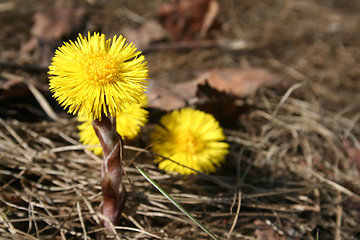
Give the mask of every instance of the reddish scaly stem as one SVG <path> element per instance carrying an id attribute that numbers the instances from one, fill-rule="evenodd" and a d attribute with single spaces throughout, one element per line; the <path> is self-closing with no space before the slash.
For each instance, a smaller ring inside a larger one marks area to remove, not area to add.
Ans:
<path id="1" fill-rule="evenodd" d="M 110 116 L 106 116 L 103 113 L 101 121 L 97 120 L 93 120 L 93 126 L 95 130 L 96 134 L 100 141 L 103 151 L 103 161 L 101 167 L 101 175 L 102 179 L 101 183 L 102 189 L 103 201 L 101 207 L 102 214 L 108 218 L 115 226 L 119 224 L 120 216 L 125 204 L 126 197 L 126 193 L 124 188 L 121 184 L 124 171 L 122 163 L 123 157 L 123 143 L 121 137 L 116 130 L 116 119 Z M 102 221 L 105 227 L 109 227 L 110 223 L 106 221 Z"/>

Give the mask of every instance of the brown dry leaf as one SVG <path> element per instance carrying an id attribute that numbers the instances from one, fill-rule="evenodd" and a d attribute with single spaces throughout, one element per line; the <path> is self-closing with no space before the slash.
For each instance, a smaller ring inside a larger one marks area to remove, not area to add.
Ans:
<path id="1" fill-rule="evenodd" d="M 282 87 L 286 87 L 286 83 L 278 76 L 265 69 L 259 68 L 242 69 L 238 68 L 224 68 L 222 69 L 214 69 L 207 71 L 203 73 L 196 79 L 192 81 L 187 82 L 179 83 L 174 86 L 175 91 L 179 92 L 183 98 L 188 99 L 194 97 L 197 90 L 197 86 L 206 82 L 208 82 L 210 86 L 218 90 L 237 97 L 242 98 L 247 97 L 255 93 L 258 88 L 262 86 L 270 87 L 274 87 L 278 86 Z"/>
<path id="2" fill-rule="evenodd" d="M 172 3 L 168 3 L 163 5 L 158 9 L 157 16 L 160 21 L 168 31 L 170 36 L 174 41 L 189 40 L 196 38 L 196 36 L 203 38 L 205 37 L 208 30 L 212 26 L 217 15 L 219 11 L 219 3 L 215 0 L 177 0 Z"/>
<path id="3" fill-rule="evenodd" d="M 192 102 L 196 108 L 212 114 L 224 125 L 232 124 L 235 122 L 239 115 L 249 110 L 250 106 L 245 99 L 241 99 L 223 92 L 219 91 L 215 88 L 211 87 L 206 81 L 203 83 L 197 80 L 174 84 L 166 83 L 162 83 L 152 80 L 150 83 L 147 94 L 149 107 L 165 111 L 170 111 L 176 109 L 182 108 L 188 105 Z"/>
<path id="4" fill-rule="evenodd" d="M 203 85 L 207 82 L 211 88 L 217 91 L 227 93 L 220 97 L 215 97 L 215 99 L 222 99 L 227 94 L 232 98 L 245 98 L 255 93 L 260 86 L 274 87 L 278 86 L 285 87 L 286 83 L 276 75 L 265 69 L 256 68 L 250 69 L 224 68 L 226 69 L 214 69 L 203 73 L 195 80 L 178 83 L 160 83 L 152 80 L 148 90 L 149 106 L 155 108 L 167 111 L 183 107 L 188 103 L 197 98 L 198 85 Z M 202 91 L 202 98 L 204 99 L 203 95 L 210 91 Z M 209 95 L 209 99 L 214 97 Z M 218 100 L 217 104 L 221 103 Z M 203 104 L 203 101 L 198 104 Z"/>
<path id="5" fill-rule="evenodd" d="M 58 7 L 58 8 L 42 11 L 37 12 L 33 17 L 34 23 L 30 31 L 31 37 L 22 47 L 20 51 L 21 54 L 25 54 L 30 52 L 34 50 L 35 48 L 40 47 L 42 48 L 42 59 L 44 63 L 48 63 L 52 55 L 53 49 L 60 45 L 63 37 L 69 36 L 80 29 L 82 25 L 85 14 L 85 9 L 81 7 L 75 8 L 62 8 Z"/>
<path id="6" fill-rule="evenodd" d="M 218 90 L 212 87 L 206 82 L 203 84 L 199 84 L 197 88 L 198 89 L 196 94 L 198 98 L 196 104 L 196 108 L 211 114 L 219 121 L 223 127 L 229 127 L 234 126 L 237 120 L 240 115 L 249 111 L 252 105 L 246 99 L 242 99 Z"/>
<path id="7" fill-rule="evenodd" d="M 222 69 L 214 69 L 204 73 L 197 79 L 201 82 L 208 81 L 210 85 L 220 91 L 223 91 L 229 94 L 239 97 L 245 97 L 254 94 L 259 87 L 262 86 L 271 87 L 284 85 L 283 80 L 278 76 L 272 73 L 265 69 L 257 68 L 248 69 L 228 68 Z"/>
<path id="8" fill-rule="evenodd" d="M 31 30 L 31 34 L 35 37 L 44 41 L 60 41 L 63 36 L 68 36 L 81 26 L 85 12 L 84 8 L 78 7 L 80 8 L 71 8 L 55 9 L 49 10 L 42 12 L 37 12 L 34 16 L 34 24 Z"/>
<path id="9" fill-rule="evenodd" d="M 173 90 L 173 84 L 167 83 L 162 83 L 158 81 L 154 80 L 151 80 L 148 89 L 147 88 L 148 106 L 150 107 L 166 111 L 169 111 L 183 107 L 186 105 L 186 100 L 179 96 L 176 91 Z"/>
<path id="10" fill-rule="evenodd" d="M 146 21 L 144 25 L 143 25 L 138 29 L 129 29 L 129 28 L 124 30 L 124 35 L 127 39 L 128 42 L 133 42 L 135 46 L 139 49 L 146 49 L 151 42 L 159 41 L 167 37 L 167 33 L 163 27 L 158 21 L 154 19 L 149 19 L 151 20 Z"/>

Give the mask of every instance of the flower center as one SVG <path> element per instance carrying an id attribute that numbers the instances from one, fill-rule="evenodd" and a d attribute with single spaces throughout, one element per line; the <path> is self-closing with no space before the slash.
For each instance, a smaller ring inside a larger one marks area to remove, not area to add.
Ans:
<path id="1" fill-rule="evenodd" d="M 93 85 L 106 85 L 104 84 L 115 82 L 118 77 L 119 73 L 119 68 L 116 63 L 115 59 L 106 53 L 94 52 L 95 53 L 86 54 L 81 57 L 80 62 L 82 76 L 85 81 Z"/>
<path id="2" fill-rule="evenodd" d="M 176 146 L 178 146 L 179 150 L 183 152 L 187 152 L 193 154 L 198 152 L 203 149 L 204 145 L 202 141 L 195 136 L 190 130 L 182 130 L 177 132 L 175 139 L 176 143 Z"/>

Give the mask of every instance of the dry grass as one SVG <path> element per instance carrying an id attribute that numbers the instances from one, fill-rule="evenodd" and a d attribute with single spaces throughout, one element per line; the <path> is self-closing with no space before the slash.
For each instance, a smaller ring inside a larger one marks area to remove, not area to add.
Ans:
<path id="1" fill-rule="evenodd" d="M 158 170 L 151 160 L 151 154 L 146 148 L 126 146 L 126 153 L 129 164 L 126 168 L 129 181 L 125 180 L 125 186 L 129 194 L 125 212 L 116 238 L 135 239 L 207 239 L 206 235 L 177 210 L 141 176 L 134 166 L 140 166 L 173 197 L 221 239 L 254 239 L 254 220 L 259 219 L 267 222 L 280 236 L 313 238 L 318 230 L 321 239 L 332 235 L 350 239 L 360 233 L 358 227 L 359 211 L 351 207 L 360 201 L 358 181 L 351 168 L 352 161 L 347 157 L 342 144 L 347 139 L 355 141 L 360 129 L 355 120 L 320 109 L 316 105 L 285 95 L 281 96 L 269 89 L 262 89 L 259 93 L 253 110 L 240 121 L 245 130 L 226 130 L 227 138 L 231 145 L 231 152 L 226 163 L 216 175 L 183 176 L 170 176 Z M 105 237 L 105 233 L 98 224 L 101 218 L 97 210 L 101 200 L 100 181 L 100 167 L 101 159 L 85 149 L 77 140 L 76 122 L 72 120 L 52 122 L 26 123 L 13 120 L 6 121 L 1 119 L 0 133 L 1 163 L 0 178 L 1 182 L 0 231 L 2 237 L 25 239 L 96 239 Z"/>

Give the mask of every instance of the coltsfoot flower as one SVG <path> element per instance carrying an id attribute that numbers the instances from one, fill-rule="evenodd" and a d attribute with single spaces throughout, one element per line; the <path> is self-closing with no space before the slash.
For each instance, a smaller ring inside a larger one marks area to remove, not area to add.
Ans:
<path id="1" fill-rule="evenodd" d="M 114 117 L 120 112 L 124 111 L 127 106 L 136 103 L 140 103 L 141 98 L 148 82 L 148 71 L 144 56 L 135 47 L 132 43 L 127 44 L 122 36 L 114 36 L 113 39 L 106 40 L 104 34 L 95 33 L 91 36 L 89 32 L 87 38 L 80 35 L 75 42 L 70 41 L 62 46 L 56 51 L 49 68 L 50 80 L 50 89 L 56 99 L 69 113 L 76 114 L 92 119 L 100 119 L 103 111 L 107 117 L 109 114 Z"/>
<path id="2" fill-rule="evenodd" d="M 154 130 L 151 134 L 151 139 L 153 144 L 152 151 L 173 161 L 159 157 L 154 160 L 159 163 L 159 168 L 169 172 L 175 172 L 186 175 L 197 174 L 193 169 L 201 172 L 208 173 L 214 172 L 219 165 L 223 162 L 228 151 L 228 144 L 221 141 L 225 140 L 225 136 L 221 127 L 214 117 L 210 114 L 189 108 L 185 108 L 180 110 L 176 110 L 164 116 L 160 120 L 160 124 L 156 125 Z M 188 167 L 180 166 L 183 165 Z"/>
<path id="3" fill-rule="evenodd" d="M 136 137 L 139 133 L 142 127 L 147 123 L 148 119 L 148 111 L 143 108 L 147 106 L 147 98 L 144 94 L 141 104 L 134 103 L 127 106 L 124 111 L 117 113 L 116 118 L 116 129 L 120 136 L 126 139 L 130 140 Z M 100 145 L 100 141 L 97 137 L 94 129 L 92 125 L 92 119 L 84 117 L 78 117 L 78 121 L 82 123 L 78 126 L 80 141 L 85 145 Z M 97 147 L 90 147 L 89 149 L 93 151 L 97 155 L 101 155 L 103 152 L 101 146 Z"/>

